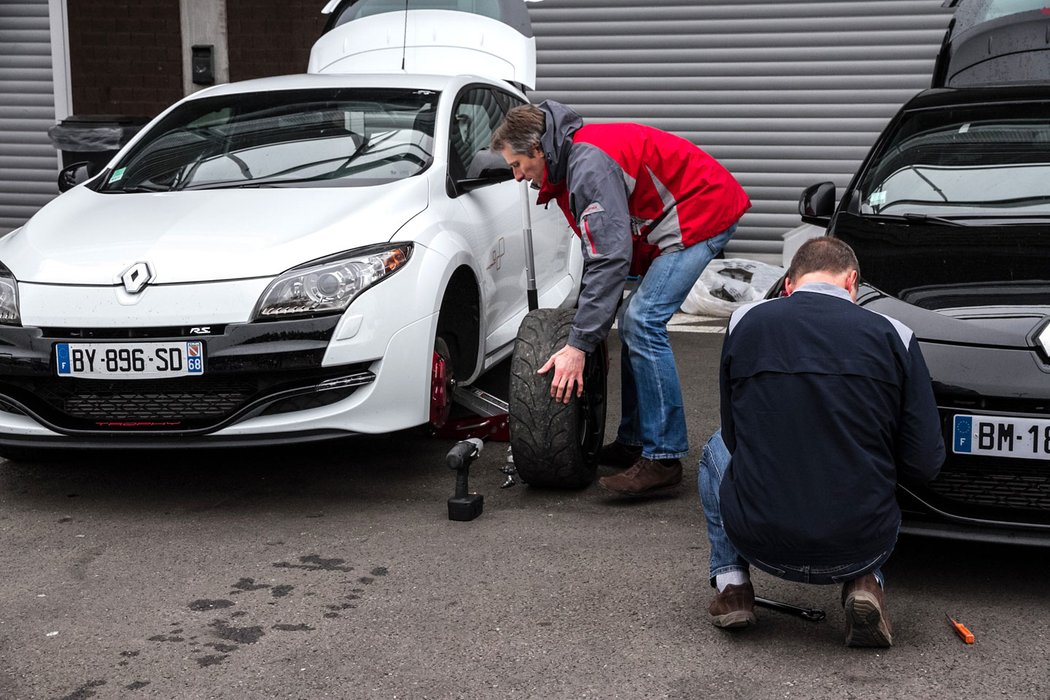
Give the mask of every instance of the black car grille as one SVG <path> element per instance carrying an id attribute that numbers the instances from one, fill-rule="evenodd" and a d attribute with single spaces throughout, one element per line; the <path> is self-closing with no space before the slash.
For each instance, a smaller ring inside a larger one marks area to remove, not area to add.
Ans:
<path id="1" fill-rule="evenodd" d="M 66 379 L 53 382 L 48 387 L 39 389 L 40 398 L 55 409 L 71 417 L 93 421 L 174 421 L 227 415 L 245 404 L 257 391 L 255 386 L 244 382 L 214 381 L 202 377 L 169 381 L 79 381 Z"/>
<path id="2" fill-rule="evenodd" d="M 1002 509 L 1040 513 L 1050 516 L 1050 468 L 1044 463 L 1011 462 L 962 464 L 948 460 L 937 479 L 927 485 L 928 490 L 944 499 L 973 507 Z"/>
<path id="3" fill-rule="evenodd" d="M 61 432 L 199 432 L 212 430 L 231 420 L 259 414 L 270 415 L 324 406 L 348 397 L 358 388 L 373 381 L 375 376 L 362 365 L 284 373 L 277 382 L 274 373 L 236 373 L 235 377 L 209 376 L 171 379 L 110 381 L 67 378 L 38 378 L 20 388 L 18 379 L 9 379 L 7 390 L 24 408 L 11 401 L 0 400 L 0 410 L 12 413 L 31 413 Z"/>
<path id="4" fill-rule="evenodd" d="M 1050 524 L 1050 470 L 1045 463 L 1029 462 L 1022 460 L 1002 460 L 962 459 L 950 454 L 938 477 L 927 484 L 904 484 L 927 505 L 954 517 L 977 518 L 1006 523 Z"/>

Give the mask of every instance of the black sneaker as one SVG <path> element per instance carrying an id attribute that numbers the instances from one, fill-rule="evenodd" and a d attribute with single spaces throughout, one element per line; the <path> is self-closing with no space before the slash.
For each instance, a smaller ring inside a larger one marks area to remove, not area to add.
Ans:
<path id="1" fill-rule="evenodd" d="M 642 450 L 641 446 L 631 446 L 615 441 L 603 446 L 599 452 L 598 457 L 598 465 L 619 469 L 625 469 L 633 465 L 641 455 Z"/>

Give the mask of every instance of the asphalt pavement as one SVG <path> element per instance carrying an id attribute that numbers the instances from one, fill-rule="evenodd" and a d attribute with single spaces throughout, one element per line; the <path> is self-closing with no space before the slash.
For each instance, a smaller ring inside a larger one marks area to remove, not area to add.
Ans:
<path id="1" fill-rule="evenodd" d="M 1050 637 L 1046 590 L 1050 550 L 903 537 L 886 569 L 888 607 L 896 628 L 893 649 L 846 649 L 838 588 L 796 585 L 755 573 L 758 595 L 827 611 L 819 623 L 760 608 L 758 626 L 733 634 L 708 622 L 707 545 L 695 483 L 700 446 L 717 424 L 718 323 L 686 323 L 672 338 L 685 388 L 692 449 L 680 495 L 636 503 L 615 499 L 597 487 L 558 493 L 505 482 L 506 444 L 489 443 L 471 470 L 471 488 L 484 496 L 484 514 L 471 522 L 448 521 L 445 507 L 455 482 L 443 459 L 452 443 L 411 431 L 312 448 L 157 455 L 127 453 L 38 464 L 0 462 L 0 700 L 118 698 L 969 698 L 1050 698 Z M 977 636 L 974 645 L 963 644 L 944 619 L 947 611 Z M 608 435 L 614 435 L 618 390 L 614 371 Z"/>

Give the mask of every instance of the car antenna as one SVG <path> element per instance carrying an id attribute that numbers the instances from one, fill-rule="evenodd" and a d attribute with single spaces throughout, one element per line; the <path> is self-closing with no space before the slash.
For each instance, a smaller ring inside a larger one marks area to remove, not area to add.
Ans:
<path id="1" fill-rule="evenodd" d="M 406 70 L 407 37 L 407 27 L 409 19 L 409 0 L 405 0 L 405 10 L 403 30 L 402 60 L 402 64 L 401 68 L 403 72 Z"/>

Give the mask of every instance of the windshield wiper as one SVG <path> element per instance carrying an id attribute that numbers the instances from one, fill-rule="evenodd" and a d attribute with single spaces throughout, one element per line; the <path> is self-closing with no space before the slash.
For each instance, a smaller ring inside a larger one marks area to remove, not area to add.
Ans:
<path id="1" fill-rule="evenodd" d="M 965 225 L 953 220 L 941 217 L 918 213 L 911 212 L 907 212 L 900 216 L 906 221 L 911 223 L 930 224 L 949 226 L 963 226 Z"/>

